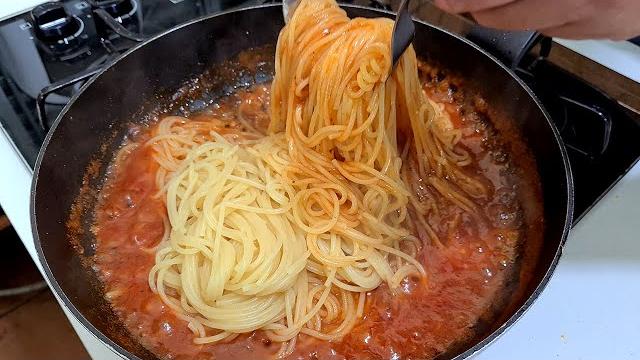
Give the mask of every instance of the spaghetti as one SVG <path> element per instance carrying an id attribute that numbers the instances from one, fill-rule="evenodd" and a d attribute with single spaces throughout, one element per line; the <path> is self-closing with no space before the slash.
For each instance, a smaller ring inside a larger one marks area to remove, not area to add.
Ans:
<path id="1" fill-rule="evenodd" d="M 159 193 L 166 201 L 170 232 L 156 249 L 156 262 L 149 275 L 149 285 L 177 315 L 188 322 L 198 344 L 234 339 L 239 334 L 261 329 L 273 341 L 282 343 L 279 357 L 292 353 L 299 333 L 325 340 L 340 339 L 352 328 L 364 311 L 366 293 L 385 283 L 393 292 L 409 274 L 427 279 L 422 265 L 415 258 L 422 244 L 408 229 L 414 212 L 421 227 L 429 227 L 423 219 L 435 205 L 427 206 L 415 196 L 408 179 L 417 176 L 429 182 L 433 189 L 465 211 L 475 212 L 474 198 L 487 195 L 483 185 L 460 169 L 471 161 L 469 154 L 455 146 L 462 135 L 454 129 L 445 112 L 426 98 L 418 79 L 416 53 L 410 47 L 395 71 L 389 75 L 392 22 L 386 19 L 349 19 L 333 0 L 303 0 L 280 34 L 276 51 L 275 74 L 271 92 L 271 119 L 267 137 L 249 125 L 244 132 L 225 133 L 221 124 L 166 117 L 147 144 L 153 147 L 155 161 L 160 165 L 155 178 Z M 418 160 L 416 170 L 403 165 L 410 154 Z M 402 154 L 399 150 L 399 136 L 406 140 Z M 433 231 L 427 231 L 434 242 L 438 241 Z"/>

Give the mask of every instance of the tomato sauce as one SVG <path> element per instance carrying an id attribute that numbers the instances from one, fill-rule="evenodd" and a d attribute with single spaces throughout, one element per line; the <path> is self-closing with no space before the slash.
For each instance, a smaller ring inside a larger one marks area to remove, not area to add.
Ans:
<path id="1" fill-rule="evenodd" d="M 501 314 L 493 309 L 508 301 L 519 279 L 524 245 L 540 241 L 542 224 L 540 191 L 532 170 L 519 168 L 495 130 L 487 120 L 489 116 L 477 101 L 459 91 L 455 81 L 435 73 L 433 68 L 420 66 L 426 93 L 434 100 L 444 104 L 453 124 L 463 132 L 462 144 L 473 156 L 475 162 L 464 170 L 482 179 L 490 190 L 488 198 L 477 202 L 483 213 L 477 219 L 463 213 L 443 199 L 438 199 L 441 215 L 427 220 L 442 241 L 442 247 L 429 243 L 419 229 L 415 231 L 426 242 L 418 256 L 426 269 L 427 281 L 410 278 L 404 280 L 400 289 L 393 293 L 384 285 L 367 294 L 364 316 L 347 336 L 339 341 L 324 342 L 300 335 L 295 352 L 289 358 L 315 359 L 430 359 L 451 350 L 485 330 L 481 325 L 489 323 Z M 95 225 L 96 243 L 95 265 L 105 288 L 106 297 L 130 333 L 161 359 L 254 359 L 271 358 L 281 346 L 271 342 L 259 332 L 241 336 L 227 343 L 196 345 L 185 321 L 178 318 L 148 286 L 148 272 L 154 264 L 154 248 L 163 238 L 166 209 L 161 198 L 156 197 L 155 173 L 157 169 L 151 148 L 142 145 L 150 137 L 148 128 L 139 128 L 115 160 L 97 208 Z M 244 113 L 243 118 L 262 130 L 268 123 L 268 86 L 257 85 L 248 90 L 241 90 L 191 117 L 201 122 L 213 117 L 234 122 L 240 108 Z M 535 200 L 525 204 L 524 198 Z"/>

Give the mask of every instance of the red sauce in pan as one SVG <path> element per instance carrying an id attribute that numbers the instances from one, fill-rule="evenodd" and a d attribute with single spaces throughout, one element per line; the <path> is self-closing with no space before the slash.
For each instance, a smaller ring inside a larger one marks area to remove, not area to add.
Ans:
<path id="1" fill-rule="evenodd" d="M 432 68 L 422 66 L 421 71 L 427 93 L 434 99 L 445 104 L 455 126 L 464 130 L 462 145 L 472 152 L 475 162 L 464 169 L 483 179 L 491 190 L 489 199 L 479 202 L 485 221 L 478 221 L 461 213 L 440 199 L 441 216 L 428 220 L 443 241 L 443 247 L 426 244 L 419 256 L 428 274 L 427 284 L 409 278 L 404 281 L 400 291 L 393 295 L 384 285 L 368 294 L 364 316 L 347 337 L 335 342 L 323 342 L 301 335 L 292 358 L 317 359 L 404 359 L 431 358 L 449 351 L 491 328 L 491 323 L 509 303 L 518 287 L 526 281 L 524 262 L 535 257 L 535 251 L 527 251 L 540 241 L 542 224 L 540 191 L 535 179 L 535 170 L 521 168 L 533 162 L 519 161 L 508 153 L 506 142 L 495 140 L 509 136 L 507 131 L 497 136 L 496 130 L 488 124 L 486 107 L 481 100 L 462 95 L 455 84 Z M 138 146 L 123 153 L 114 163 L 96 211 L 96 267 L 103 282 L 108 299 L 130 333 L 158 357 L 166 359 L 251 359 L 269 358 L 279 350 L 279 344 L 273 344 L 258 332 L 238 337 L 229 343 L 196 346 L 185 322 L 177 318 L 148 287 L 148 273 L 154 262 L 154 253 L 148 250 L 161 240 L 166 209 L 161 199 L 154 199 L 156 166 L 149 147 Z M 269 88 L 257 86 L 249 90 L 239 91 L 196 116 L 200 121 L 212 117 L 233 120 L 238 106 L 244 104 L 245 117 L 253 120 L 256 126 L 264 127 Z M 141 144 L 149 137 L 149 128 L 139 128 L 130 143 Z"/>

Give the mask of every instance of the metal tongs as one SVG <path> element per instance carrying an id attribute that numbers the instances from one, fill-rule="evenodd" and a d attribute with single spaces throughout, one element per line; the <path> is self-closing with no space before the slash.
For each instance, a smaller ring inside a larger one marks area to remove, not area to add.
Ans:
<path id="1" fill-rule="evenodd" d="M 391 72 L 395 69 L 399 60 L 402 55 L 411 44 L 415 35 L 415 26 L 408 8 L 409 4 L 409 0 L 402 0 L 398 9 L 394 25 L 392 36 L 391 52 L 393 61 L 392 63 Z"/>
<path id="2" fill-rule="evenodd" d="M 298 5 L 301 0 L 283 0 L 283 13 L 285 24 L 288 23 L 289 20 L 293 14 Z"/>
<path id="3" fill-rule="evenodd" d="M 391 53 L 393 61 L 391 71 L 394 70 L 400 58 L 413 41 L 415 34 L 415 27 L 411 16 L 408 9 L 409 4 L 409 0 L 402 0 L 398 9 L 394 25 L 392 37 Z M 285 22 L 287 23 L 301 0 L 283 0 L 283 14 Z"/>

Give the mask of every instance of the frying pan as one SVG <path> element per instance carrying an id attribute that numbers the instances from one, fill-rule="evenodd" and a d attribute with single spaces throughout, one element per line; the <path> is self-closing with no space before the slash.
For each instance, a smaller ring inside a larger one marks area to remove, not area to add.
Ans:
<path id="1" fill-rule="evenodd" d="M 31 220 L 38 255 L 50 284 L 65 306 L 90 332 L 122 358 L 133 359 L 155 359 L 153 355 L 128 334 L 104 299 L 100 283 L 87 262 L 94 250 L 90 227 L 92 205 L 110 159 L 125 135 L 130 122 L 142 117 L 184 84 L 210 67 L 247 49 L 275 43 L 283 23 L 281 9 L 279 5 L 267 5 L 232 11 L 194 20 L 155 37 L 129 51 L 85 84 L 57 118 L 47 136 L 37 161 L 31 195 Z M 442 357 L 464 359 L 483 349 L 520 318 L 541 293 L 556 266 L 570 227 L 573 208 L 573 187 L 567 156 L 557 130 L 532 92 L 500 61 L 468 40 L 422 22 L 416 21 L 415 49 L 419 57 L 445 66 L 447 70 L 464 77 L 466 90 L 481 94 L 497 117 L 503 116 L 510 119 L 535 157 L 543 192 L 545 228 L 541 252 L 530 279 L 521 293 L 497 320 L 473 339 Z M 393 15 L 387 12 L 356 6 L 344 6 L 350 16 L 375 17 Z M 71 211 L 79 212 L 84 220 L 71 235 L 67 222 Z M 79 196 L 85 199 L 85 208 L 72 207 Z M 81 192 L 81 188 L 93 190 Z"/>

